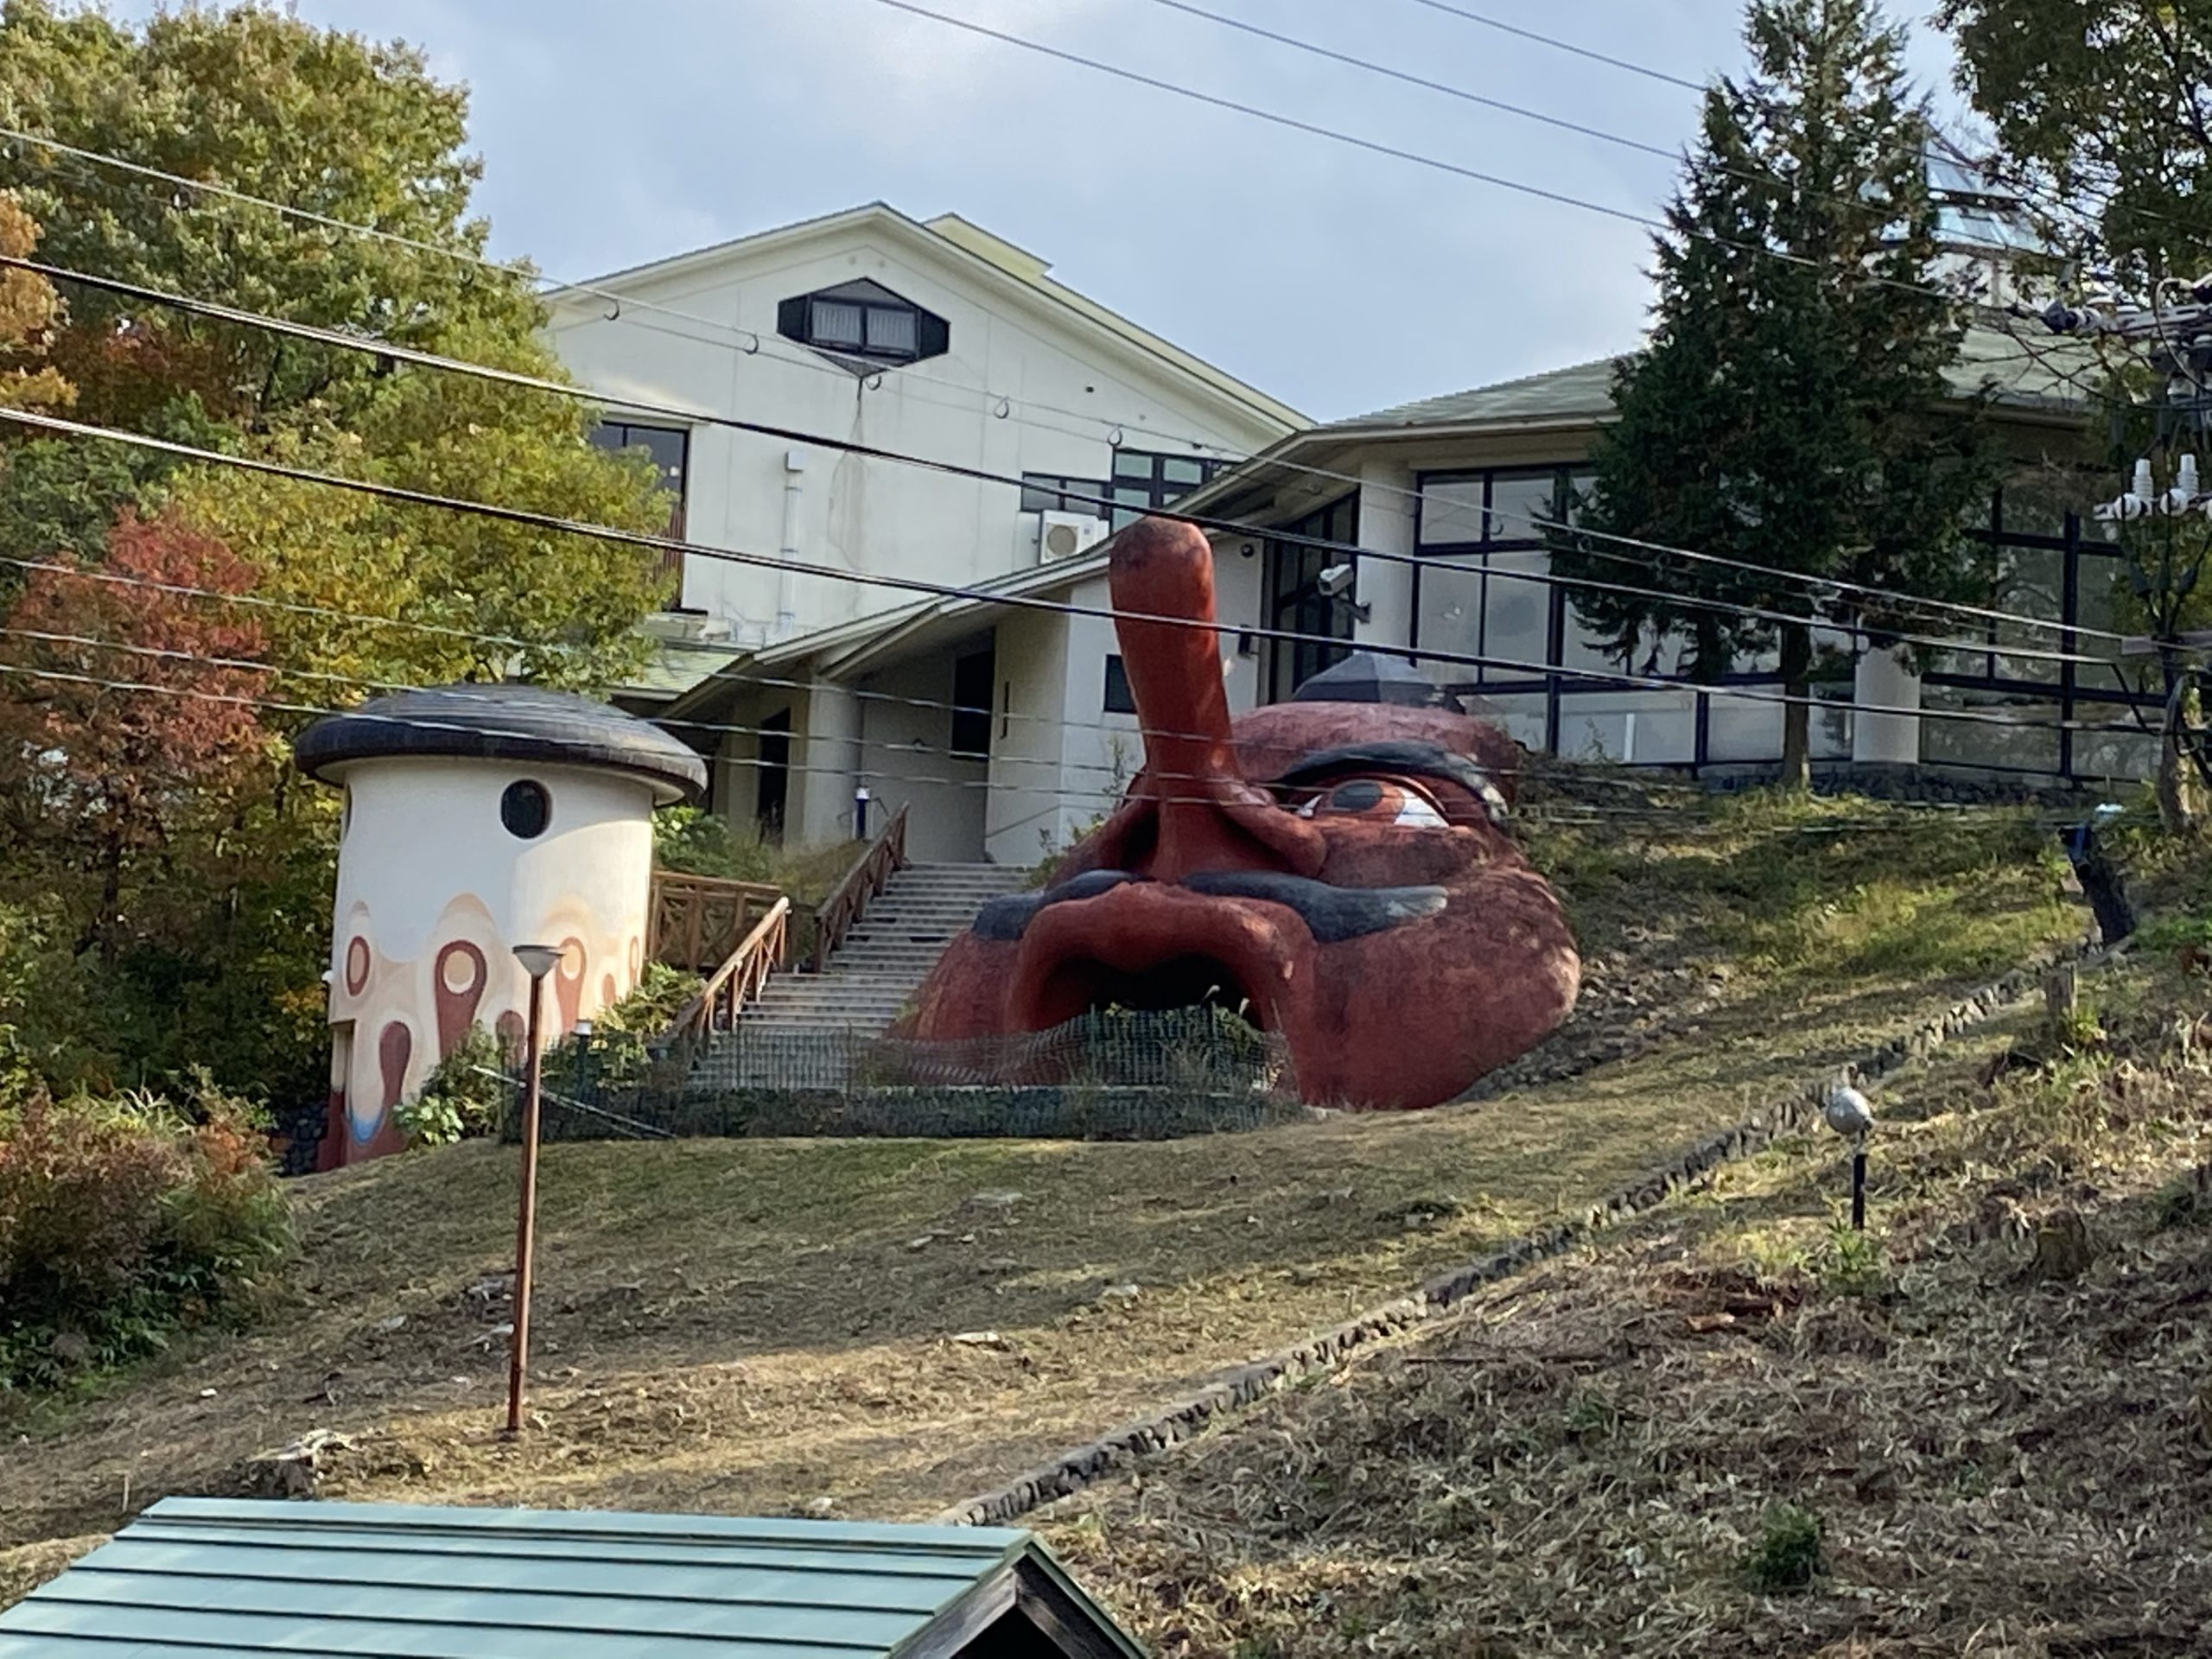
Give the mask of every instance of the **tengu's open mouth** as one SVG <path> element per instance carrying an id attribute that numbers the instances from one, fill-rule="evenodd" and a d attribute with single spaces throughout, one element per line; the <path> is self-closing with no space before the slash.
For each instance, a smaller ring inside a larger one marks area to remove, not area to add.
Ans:
<path id="1" fill-rule="evenodd" d="M 1073 1009 L 1067 1017 L 1116 1007 L 1148 1012 L 1193 1007 L 1222 1007 L 1260 1024 L 1249 994 L 1229 966 L 1203 955 L 1184 955 L 1138 970 L 1118 969 L 1092 958 L 1070 958 L 1052 967 L 1039 991 L 1041 1002 L 1054 1009 Z"/>

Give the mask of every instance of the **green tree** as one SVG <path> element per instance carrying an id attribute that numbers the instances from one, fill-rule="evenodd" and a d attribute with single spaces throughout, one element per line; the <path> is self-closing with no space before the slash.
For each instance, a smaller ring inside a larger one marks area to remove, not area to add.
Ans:
<path id="1" fill-rule="evenodd" d="M 2113 494 L 2139 456 L 2152 457 L 2161 487 L 2173 480 L 2178 454 L 2203 448 L 2212 417 L 2212 350 L 2196 322 L 2160 315 L 2195 296 L 2177 292 L 2212 268 L 2212 6 L 2190 0 L 1945 0 L 1938 16 L 1957 41 L 1959 86 L 1996 133 L 2012 167 L 2038 195 L 2054 242 L 2072 257 L 2076 273 L 2099 273 L 2139 316 L 2137 328 L 2094 336 L 2103 393 L 2083 448 L 2107 452 Z M 2212 620 L 2212 538 L 2196 516 L 2141 519 L 2112 530 L 2120 556 L 2113 597 L 2121 625 L 2142 629 L 2162 647 L 2151 658 L 2115 665 L 2138 691 L 2186 699 L 2178 636 Z M 2185 829 L 2193 818 L 2192 791 L 2177 743 L 2163 741 L 2158 792 L 2168 828 Z"/>
<path id="2" fill-rule="evenodd" d="M 2087 232 L 2084 247 L 2148 275 L 2192 277 L 2202 273 L 2212 243 L 2212 11 L 2200 0 L 1944 0 L 1937 18 L 1956 40 L 1959 87 L 1993 128 L 2005 153 L 2054 208 L 2060 228 Z"/>
<path id="3" fill-rule="evenodd" d="M 1872 0 L 1754 0 L 1746 15 L 1751 73 L 1707 91 L 1698 143 L 1656 245 L 1657 296 L 1649 348 L 1616 371 L 1618 423 L 1600 446 L 1581 524 L 1591 530 L 1689 549 L 1804 577 L 1840 578 L 1899 596 L 1890 603 L 1845 599 L 1822 608 L 1807 582 L 1562 533 L 1554 557 L 1561 573 L 1661 590 L 1659 600 L 1574 589 L 1574 610 L 1628 664 L 1679 639 L 1687 674 L 1707 682 L 1771 651 L 1787 696 L 1784 779 L 1802 788 L 1808 779 L 1808 696 L 1815 664 L 1814 628 L 1716 609 L 1699 600 L 1881 630 L 1912 617 L 1911 598 L 1965 598 L 1980 581 L 1957 534 L 1965 510 L 1989 487 L 1980 421 L 1939 410 L 1962 332 L 1961 308 L 1936 291 L 1936 215 L 1925 172 L 1929 124 L 1905 84 L 1903 30 L 1887 25 Z"/>
<path id="4" fill-rule="evenodd" d="M 175 771 L 194 752 L 162 742 L 153 702 L 0 680 L 1 730 L 20 745 L 0 765 L 32 769 L 54 813 L 0 845 L 0 951 L 26 939 L 20 990 L 0 971 L 0 1021 L 54 1082 L 99 1064 L 133 1084 L 205 1061 L 225 1084 L 302 1100 L 320 1093 L 321 987 L 337 817 L 334 800 L 290 773 L 282 742 L 315 708 L 353 703 L 382 685 L 517 677 L 589 690 L 619 681 L 646 649 L 636 625 L 665 594 L 658 554 L 73 439 L 0 432 L 0 555 L 83 569 L 37 574 L 0 565 L 0 601 L 49 633 L 100 637 L 105 646 L 48 645 L 118 681 L 157 683 L 185 664 L 114 648 L 186 641 L 189 652 L 251 658 L 252 741 L 200 778 Z M 363 237 L 71 157 L 37 142 L 8 143 L 9 174 L 53 264 L 555 378 L 531 273 L 480 264 L 488 229 L 469 206 L 480 165 L 466 150 L 466 92 L 435 80 L 418 52 L 309 25 L 270 6 L 191 7 L 135 22 L 31 0 L 0 6 L 0 124 L 389 233 Z M 46 307 L 31 332 L 83 419 L 360 479 L 644 531 L 664 528 L 670 511 L 648 462 L 591 447 L 587 405 L 171 313 L 63 284 L 66 310 Z M 148 612 L 122 605 L 184 557 L 209 595 L 172 594 Z M 0 375 L 35 366 L 10 350 L 10 289 L 0 291 Z M 111 709 L 128 704 L 146 741 L 116 752 Z M 168 563 L 119 560 L 158 526 Z M 137 793 L 99 765 L 118 758 L 149 781 Z M 133 816 L 107 838 L 111 782 Z"/>

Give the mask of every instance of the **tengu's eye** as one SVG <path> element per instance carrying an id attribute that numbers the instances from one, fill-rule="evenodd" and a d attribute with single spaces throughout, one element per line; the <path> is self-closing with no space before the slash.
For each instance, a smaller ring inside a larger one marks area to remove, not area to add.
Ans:
<path id="1" fill-rule="evenodd" d="M 1412 827 L 1445 827 L 1447 821 L 1437 805 L 1423 792 L 1401 781 L 1363 778 L 1341 781 L 1308 798 L 1297 808 L 1300 817 L 1330 816 Z"/>

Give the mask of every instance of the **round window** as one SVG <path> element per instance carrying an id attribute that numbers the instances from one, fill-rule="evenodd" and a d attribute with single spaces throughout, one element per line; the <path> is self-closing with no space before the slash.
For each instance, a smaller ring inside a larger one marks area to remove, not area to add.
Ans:
<path id="1" fill-rule="evenodd" d="M 502 794 L 499 816 L 508 832 L 521 839 L 534 839 L 544 831 L 550 821 L 550 805 L 549 793 L 542 785 L 530 780 L 519 780 L 508 785 Z"/>

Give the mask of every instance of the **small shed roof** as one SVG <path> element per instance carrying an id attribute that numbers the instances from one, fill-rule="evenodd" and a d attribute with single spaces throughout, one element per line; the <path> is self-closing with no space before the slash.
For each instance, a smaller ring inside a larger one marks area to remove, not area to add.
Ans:
<path id="1" fill-rule="evenodd" d="M 320 779 L 346 762 L 397 757 L 449 757 L 594 767 L 626 772 L 651 784 L 662 804 L 697 798 L 705 789 L 706 766 L 697 753 L 657 727 L 609 705 L 580 696 L 529 685 L 488 683 L 412 689 L 371 699 L 354 709 L 327 716 L 304 729 L 295 745 L 295 762 L 302 771 Z"/>
<path id="2" fill-rule="evenodd" d="M 280 1653 L 302 1659 L 957 1659 L 963 1655 L 1065 1655 L 1076 1659 L 1141 1659 L 1141 1649 L 1090 1602 L 1027 1531 L 598 1512 L 505 1510 L 168 1498 L 0 1618 L 0 1659 L 211 1659 L 211 1656 Z"/>

